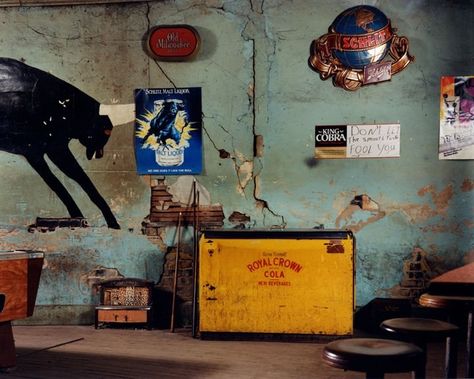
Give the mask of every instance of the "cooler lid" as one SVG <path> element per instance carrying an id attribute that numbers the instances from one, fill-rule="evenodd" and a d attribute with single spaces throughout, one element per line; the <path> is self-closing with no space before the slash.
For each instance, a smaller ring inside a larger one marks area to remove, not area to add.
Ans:
<path id="1" fill-rule="evenodd" d="M 349 230 L 317 229 L 218 229 L 220 230 L 211 229 L 207 230 L 202 230 L 202 234 L 203 238 L 240 239 L 321 239 L 353 239 L 353 233 Z"/>
<path id="2" fill-rule="evenodd" d="M 44 253 L 38 251 L 16 250 L 14 251 L 0 251 L 0 260 L 10 260 L 27 259 L 40 258 L 44 258 Z"/>

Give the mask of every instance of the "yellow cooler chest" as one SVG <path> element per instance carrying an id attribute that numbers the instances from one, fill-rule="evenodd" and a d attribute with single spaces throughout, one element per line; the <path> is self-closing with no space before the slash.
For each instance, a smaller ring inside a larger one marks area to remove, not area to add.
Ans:
<path id="1" fill-rule="evenodd" d="M 209 230 L 202 233 L 199 244 L 198 316 L 199 333 L 277 333 L 331 335 L 351 335 L 353 330 L 354 294 L 354 237 L 350 231 L 304 229 L 300 230 Z"/>

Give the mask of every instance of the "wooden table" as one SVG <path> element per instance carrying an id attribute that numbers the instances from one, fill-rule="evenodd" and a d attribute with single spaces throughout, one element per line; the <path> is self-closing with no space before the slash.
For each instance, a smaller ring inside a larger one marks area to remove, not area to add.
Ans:
<path id="1" fill-rule="evenodd" d="M 420 305 L 432 308 L 445 309 L 449 312 L 456 311 L 466 311 L 468 315 L 467 328 L 466 355 L 466 367 L 465 376 L 469 378 L 474 377 L 474 336 L 472 335 L 474 319 L 473 321 L 474 305 L 474 296 L 460 296 L 441 294 L 436 294 L 426 293 L 420 296 L 419 301 Z"/>
<path id="2" fill-rule="evenodd" d="M 0 371 L 14 367 L 16 364 L 16 355 L 11 323 L 14 320 L 28 317 L 33 314 L 38 286 L 41 273 L 44 254 L 40 252 L 22 251 L 9 251 L 7 252 L 0 252 Z"/>

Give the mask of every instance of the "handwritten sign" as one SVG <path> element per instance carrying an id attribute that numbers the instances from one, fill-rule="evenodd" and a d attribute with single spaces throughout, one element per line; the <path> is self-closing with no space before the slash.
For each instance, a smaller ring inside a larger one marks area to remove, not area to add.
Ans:
<path id="1" fill-rule="evenodd" d="M 343 125 L 315 126 L 315 158 L 392 158 L 400 156 L 400 124 L 355 124 L 351 125 Z"/>

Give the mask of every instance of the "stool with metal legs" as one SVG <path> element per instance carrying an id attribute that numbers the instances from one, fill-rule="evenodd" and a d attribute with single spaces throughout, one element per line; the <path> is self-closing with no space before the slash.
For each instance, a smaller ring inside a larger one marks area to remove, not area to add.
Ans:
<path id="1" fill-rule="evenodd" d="M 391 373 L 414 372 L 417 379 L 421 379 L 425 378 L 425 356 L 421 348 L 413 344 L 401 341 L 385 339 L 371 338 L 351 338 L 336 340 L 329 343 L 324 347 L 321 360 L 330 366 L 341 369 L 352 371 L 365 372 L 367 378 L 373 379 L 378 378 L 383 378 L 385 373 Z"/>
<path id="2" fill-rule="evenodd" d="M 457 347 L 458 341 L 457 337 L 459 329 L 457 326 L 450 323 L 434 319 L 420 318 L 412 317 L 414 318 L 394 318 L 383 321 L 380 325 L 381 329 L 389 333 L 391 338 L 395 338 L 414 343 L 422 349 L 425 355 L 427 354 L 427 342 L 436 341 L 446 339 L 445 378 L 456 378 L 457 368 Z"/>

